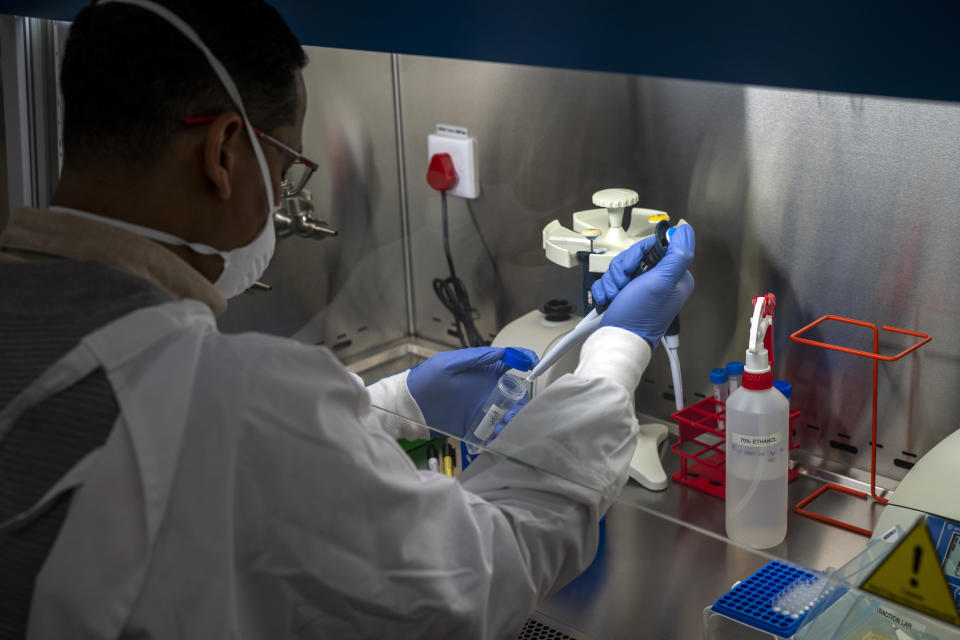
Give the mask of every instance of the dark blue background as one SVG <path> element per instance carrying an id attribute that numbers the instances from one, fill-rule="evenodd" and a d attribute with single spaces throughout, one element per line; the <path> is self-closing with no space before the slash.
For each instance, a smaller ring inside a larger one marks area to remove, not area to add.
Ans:
<path id="1" fill-rule="evenodd" d="M 449 3 L 388 3 L 359 0 L 324 2 L 301 0 L 273 0 L 303 43 L 324 46 L 729 82 L 956 101 L 960 99 L 960 2 L 835 0 L 831 2 L 709 2 L 702 0 L 651 2 L 508 2 L 496 0 Z M 80 0 L 0 0 L 0 12 L 67 20 L 87 2 Z"/>

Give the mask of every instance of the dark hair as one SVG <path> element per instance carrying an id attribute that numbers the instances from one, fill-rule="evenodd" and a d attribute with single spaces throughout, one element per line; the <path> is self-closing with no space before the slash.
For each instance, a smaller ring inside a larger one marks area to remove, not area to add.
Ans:
<path id="1" fill-rule="evenodd" d="M 178 30 L 152 12 L 128 4 L 93 4 L 80 11 L 71 28 L 62 64 L 61 85 L 64 102 L 64 152 L 67 163 L 115 161 L 145 167 L 165 151 L 182 128 L 183 117 L 216 115 L 235 108 L 201 51 Z M 296 117 L 296 74 L 308 61 L 300 44 L 276 10 L 261 0 L 156 0 L 190 25 L 229 72 L 237 86 L 252 124 L 267 131 L 283 124 L 292 124 Z"/>

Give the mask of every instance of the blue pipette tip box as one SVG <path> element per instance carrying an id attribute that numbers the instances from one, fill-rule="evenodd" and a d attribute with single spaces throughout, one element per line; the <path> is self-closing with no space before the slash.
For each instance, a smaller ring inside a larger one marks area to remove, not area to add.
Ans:
<path id="1" fill-rule="evenodd" d="M 814 574 L 776 561 L 772 561 L 748 578 L 742 581 L 716 601 L 712 607 L 713 611 L 753 627 L 787 639 L 795 633 L 807 614 L 795 618 L 772 610 L 772 600 L 785 589 L 801 578 L 815 578 Z"/>

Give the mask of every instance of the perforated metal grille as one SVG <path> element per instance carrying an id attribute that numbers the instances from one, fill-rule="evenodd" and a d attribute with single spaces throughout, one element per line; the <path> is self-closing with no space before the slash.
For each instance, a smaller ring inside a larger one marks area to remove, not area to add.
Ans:
<path id="1" fill-rule="evenodd" d="M 571 636 L 550 627 L 532 618 L 527 620 L 523 628 L 516 637 L 516 640 L 576 640 Z"/>

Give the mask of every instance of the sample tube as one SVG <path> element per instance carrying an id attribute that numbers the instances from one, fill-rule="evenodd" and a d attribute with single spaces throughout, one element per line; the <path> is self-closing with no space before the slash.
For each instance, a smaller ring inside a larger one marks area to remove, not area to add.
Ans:
<path id="1" fill-rule="evenodd" d="M 726 370 L 728 377 L 728 397 L 734 393 L 741 385 L 742 374 L 744 369 L 744 363 L 737 361 L 731 361 L 726 364 Z"/>
<path id="2" fill-rule="evenodd" d="M 789 405 L 792 395 L 792 385 L 788 381 L 782 380 L 774 380 L 773 385 L 787 400 Z M 791 423 L 790 429 L 791 429 L 790 433 L 793 433 Z M 792 435 L 789 440 L 792 444 Z"/>
<path id="3" fill-rule="evenodd" d="M 527 384 L 525 376 L 514 371 L 507 371 L 498 381 L 496 386 L 484 402 L 480 413 L 475 420 L 475 424 L 471 431 L 480 442 L 485 442 L 493 435 L 495 427 L 501 422 L 508 412 L 514 408 L 527 392 Z"/>
<path id="4" fill-rule="evenodd" d="M 713 385 L 713 398 L 718 402 L 725 402 L 728 396 L 728 374 L 726 369 L 719 368 L 715 368 L 710 371 L 710 380 Z M 722 431 L 725 427 L 724 420 L 718 418 L 717 428 Z M 715 405 L 716 413 L 719 415 L 723 413 L 724 407 Z"/>
<path id="5" fill-rule="evenodd" d="M 505 348 L 502 360 L 510 369 L 502 375 L 484 402 L 467 433 L 467 439 L 480 444 L 484 444 L 495 435 L 495 429 L 527 393 L 529 385 L 527 372 L 534 366 L 531 359 L 525 352 L 511 348 Z M 476 447 L 468 444 L 468 449 L 472 453 L 476 452 Z"/>
<path id="6" fill-rule="evenodd" d="M 789 382 L 782 380 L 773 380 L 773 386 L 783 394 L 789 401 L 792 396 L 792 386 Z"/>

